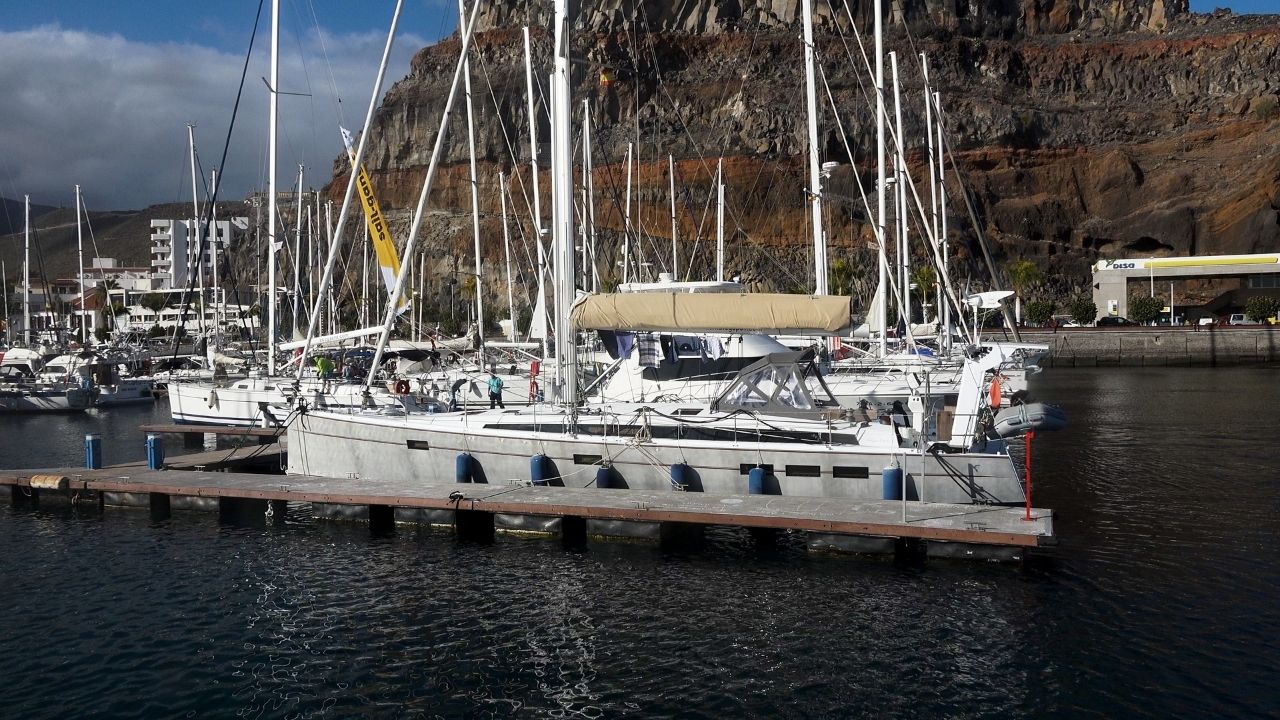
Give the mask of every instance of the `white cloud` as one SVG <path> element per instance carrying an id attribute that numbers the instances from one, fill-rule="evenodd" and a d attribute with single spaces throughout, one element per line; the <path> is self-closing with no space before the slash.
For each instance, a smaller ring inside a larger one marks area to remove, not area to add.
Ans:
<path id="1" fill-rule="evenodd" d="M 36 204 L 71 205 L 75 183 L 82 186 L 88 206 L 96 210 L 141 208 L 154 203 L 189 200 L 191 193 L 185 124 L 195 122 L 199 159 L 205 176 L 219 163 L 244 60 L 243 56 L 195 45 L 129 41 L 117 35 L 100 35 L 48 26 L 17 32 L 0 32 L 0 195 L 14 198 L 29 193 Z M 281 187 L 293 184 L 299 162 L 305 166 L 309 187 L 323 185 L 342 146 L 337 127 L 339 114 L 353 131 L 361 126 L 386 35 L 370 33 L 318 36 L 313 32 L 302 37 L 281 36 L 280 90 L 311 95 L 280 98 L 279 169 Z M 259 30 L 226 163 L 220 199 L 239 198 L 266 184 L 267 109 L 268 33 L 265 23 Z M 399 34 L 383 90 L 406 74 L 411 56 L 427 43 L 419 36 Z"/>

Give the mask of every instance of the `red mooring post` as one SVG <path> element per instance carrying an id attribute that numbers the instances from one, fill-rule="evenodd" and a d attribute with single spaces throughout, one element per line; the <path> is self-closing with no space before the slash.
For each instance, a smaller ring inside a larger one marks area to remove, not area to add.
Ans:
<path id="1" fill-rule="evenodd" d="M 1028 521 L 1032 520 L 1031 514 L 1032 466 L 1032 451 L 1034 431 L 1029 431 L 1026 435 L 1024 463 L 1025 461 L 1025 470 L 1024 472 L 1025 484 L 1026 508 L 1024 520 Z"/>

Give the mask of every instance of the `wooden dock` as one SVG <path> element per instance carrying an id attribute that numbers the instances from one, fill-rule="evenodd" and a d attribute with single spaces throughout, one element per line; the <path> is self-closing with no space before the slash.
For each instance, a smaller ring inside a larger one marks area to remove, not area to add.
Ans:
<path id="1" fill-rule="evenodd" d="M 226 472 L 256 470 L 260 473 L 279 474 L 284 468 L 287 456 L 287 442 L 273 442 L 265 444 L 255 444 L 238 447 L 167 456 L 164 463 L 165 470 L 175 471 L 215 471 Z M 103 470 L 118 472 L 136 472 L 148 470 L 146 460 L 112 465 Z M 67 470 L 74 474 L 97 471 Z"/>
<path id="2" fill-rule="evenodd" d="M 497 484 L 430 484 L 350 478 L 198 471 L 150 470 L 145 467 L 123 466 L 99 470 L 71 469 L 0 471 L 0 487 L 9 486 L 15 502 L 27 501 L 43 493 L 121 495 L 146 498 L 154 514 L 168 518 L 171 498 L 195 498 L 216 504 L 223 517 L 284 515 L 285 502 L 303 502 L 326 506 L 345 506 L 381 532 L 392 529 L 399 511 L 427 511 L 448 516 L 459 531 L 475 536 L 493 536 L 495 516 L 520 516 L 559 519 L 558 530 L 567 543 L 585 542 L 588 522 L 693 527 L 712 525 L 805 532 L 820 537 L 870 538 L 898 544 L 936 543 L 941 545 L 1017 552 L 1055 544 L 1052 511 L 1032 508 L 1030 521 L 1024 518 L 1024 508 L 905 502 L 891 501 L 856 501 L 847 499 L 768 495 L 726 496 L 687 492 L 657 492 L 536 486 L 527 483 Z"/>
<path id="3" fill-rule="evenodd" d="M 155 434 L 177 434 L 183 436 L 184 446 L 188 448 L 203 447 L 205 435 L 215 435 L 219 437 L 253 437 L 261 444 L 269 444 L 283 437 L 285 433 L 283 428 L 239 427 L 212 425 L 176 424 L 144 424 L 139 426 L 140 432 Z"/>

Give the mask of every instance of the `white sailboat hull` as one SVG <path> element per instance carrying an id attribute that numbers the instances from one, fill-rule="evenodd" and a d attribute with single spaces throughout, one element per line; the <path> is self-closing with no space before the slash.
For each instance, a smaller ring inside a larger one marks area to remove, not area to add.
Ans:
<path id="1" fill-rule="evenodd" d="M 194 382 L 169 384 L 168 393 L 172 421 L 177 424 L 199 424 L 247 427 L 282 423 L 296 404 L 292 378 L 252 378 L 224 386 L 213 383 Z M 300 386 L 301 399 L 310 407 L 359 407 L 364 400 L 363 385 L 305 379 Z M 396 398 L 381 392 L 371 394 L 371 401 L 376 405 L 398 405 Z"/>
<path id="2" fill-rule="evenodd" d="M 86 410 L 91 402 L 91 394 L 83 389 L 72 387 L 65 388 L 16 387 L 0 388 L 0 413 L 43 413 L 80 412 Z"/>
<path id="3" fill-rule="evenodd" d="M 96 407 L 108 407 L 131 404 L 138 404 L 154 402 L 154 381 L 150 378 L 125 378 L 119 380 L 116 385 L 101 387 L 94 401 Z"/>
<path id="4" fill-rule="evenodd" d="M 757 432 L 743 432 L 739 441 L 638 438 L 631 434 L 570 436 L 559 430 L 546 432 L 484 427 L 499 414 L 486 412 L 467 414 L 380 416 L 370 413 L 312 412 L 299 415 L 289 425 L 289 473 L 366 478 L 371 483 L 417 481 L 428 483 L 455 483 L 457 456 L 469 452 L 475 481 L 498 485 L 531 480 L 531 457 L 545 455 L 560 485 L 580 487 L 593 486 L 602 463 L 610 464 L 612 487 L 653 491 L 673 488 L 671 466 L 682 462 L 691 469 L 688 490 L 719 494 L 747 494 L 749 469 L 761 465 L 770 471 L 767 481 L 773 494 L 883 500 L 882 468 L 896 462 L 906 469 L 909 498 L 932 502 L 1014 504 L 1025 501 L 1017 470 L 1006 454 L 964 453 L 925 455 L 911 449 L 757 441 Z M 562 416 L 536 408 L 508 411 L 544 428 L 561 421 Z"/>

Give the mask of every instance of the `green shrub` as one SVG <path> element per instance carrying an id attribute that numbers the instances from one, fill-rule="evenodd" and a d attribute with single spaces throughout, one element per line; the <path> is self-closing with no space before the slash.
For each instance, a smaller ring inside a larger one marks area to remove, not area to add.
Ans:
<path id="1" fill-rule="evenodd" d="M 1259 100 L 1255 105 L 1253 110 L 1255 118 L 1262 121 L 1266 121 L 1276 116 L 1277 112 L 1277 100 L 1273 97 L 1267 97 Z"/>
<path id="2" fill-rule="evenodd" d="M 1245 308 L 1245 315 L 1251 321 L 1260 323 L 1265 321 L 1269 318 L 1275 316 L 1280 309 L 1280 298 L 1270 296 L 1258 295 L 1248 299 Z"/>
<path id="3" fill-rule="evenodd" d="M 1148 296 L 1136 296 L 1130 298 L 1128 305 L 1129 319 L 1140 324 L 1146 324 L 1158 318 L 1164 306 L 1163 300 Z"/>
<path id="4" fill-rule="evenodd" d="M 1037 300 L 1027 303 L 1025 310 L 1025 316 L 1027 321 L 1034 325 L 1044 325 L 1050 320 L 1056 307 L 1055 303 L 1050 300 Z"/>
<path id="5" fill-rule="evenodd" d="M 1080 325 L 1085 326 L 1093 325 L 1097 317 L 1097 306 L 1093 301 L 1085 298 L 1079 298 L 1071 302 L 1068 310 L 1074 321 Z"/>

